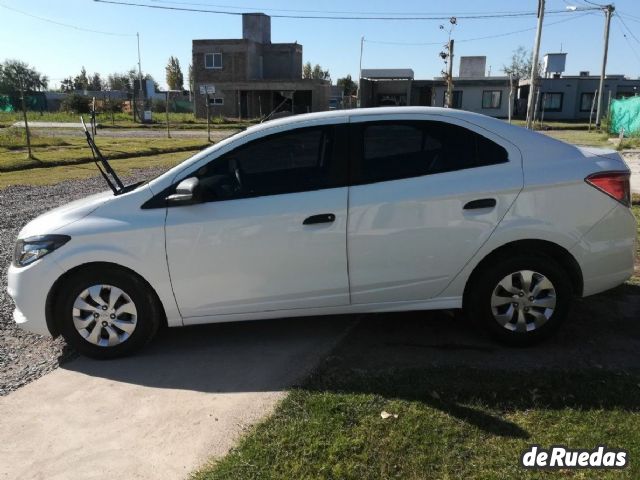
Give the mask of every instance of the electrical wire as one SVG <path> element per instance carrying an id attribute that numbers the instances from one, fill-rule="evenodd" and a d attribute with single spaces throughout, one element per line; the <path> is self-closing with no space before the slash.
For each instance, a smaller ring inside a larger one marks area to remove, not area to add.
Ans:
<path id="1" fill-rule="evenodd" d="M 620 22 L 618 26 L 630 49 L 636 58 L 639 64 L 640 64 L 640 55 L 634 48 L 621 25 L 624 26 L 633 36 L 633 33 L 629 30 L 628 29 L 620 17 L 616 15 L 615 18 L 617 18 Z"/>
<path id="2" fill-rule="evenodd" d="M 29 17 L 50 23 L 61 26 L 81 31 L 106 35 L 115 36 L 128 37 L 135 36 L 135 34 L 129 34 L 103 31 L 90 29 L 57 21 L 51 19 L 28 13 L 18 9 L 13 8 L 3 4 L 0 4 L 0 7 Z"/>
<path id="3" fill-rule="evenodd" d="M 146 0 L 150 2 L 165 4 L 193 6 L 203 6 L 213 8 L 222 8 L 247 11 L 248 10 L 283 12 L 306 13 L 340 14 L 359 15 L 386 15 L 399 16 L 422 15 L 429 15 L 424 12 L 401 12 L 373 11 L 365 12 L 361 11 L 329 10 L 289 9 L 282 9 L 267 7 L 226 5 L 196 2 L 185 2 L 165 0 Z M 484 11 L 482 12 L 466 12 L 458 14 L 441 13 L 442 15 L 458 16 L 465 14 L 493 14 L 516 13 L 529 13 L 529 11 Z M 433 16 L 440 13 L 430 12 Z"/>
<path id="4" fill-rule="evenodd" d="M 624 19 L 619 15 L 615 15 L 616 18 L 621 22 L 624 27 L 636 42 L 640 43 L 640 41 L 633 32 L 626 24 L 624 21 Z"/>
<path id="5" fill-rule="evenodd" d="M 326 15 L 296 15 L 272 14 L 272 18 L 339 20 L 377 20 L 394 21 L 449 20 L 452 15 L 442 16 L 422 16 L 404 17 L 382 16 L 348 16 Z M 141 7 L 153 9 L 190 12 L 197 13 L 207 13 L 225 15 L 242 16 L 244 12 L 233 12 L 221 10 L 214 10 L 158 5 L 153 5 L 133 2 L 109 0 L 95 0 L 93 2 L 117 5 Z M 463 19 L 511 18 L 536 16 L 538 12 L 517 12 L 515 13 L 489 14 L 467 15 L 463 14 L 456 17 Z M 549 11 L 545 14 L 561 14 L 572 13 L 565 10 Z M 591 7 L 578 9 L 578 11 L 595 10 L 598 8 Z"/>
<path id="6" fill-rule="evenodd" d="M 531 28 L 522 29 L 513 31 L 490 35 L 478 37 L 462 39 L 456 39 L 456 43 L 475 41 L 502 37 L 535 30 L 538 27 L 529 27 Z M 412 46 L 420 46 L 439 45 L 443 44 L 443 41 L 435 42 L 418 43 L 406 42 L 380 41 L 364 39 L 366 43 L 391 45 Z M 554 22 L 548 22 L 545 26 L 549 26 L 576 20 L 592 13 L 586 12 L 579 15 Z"/>

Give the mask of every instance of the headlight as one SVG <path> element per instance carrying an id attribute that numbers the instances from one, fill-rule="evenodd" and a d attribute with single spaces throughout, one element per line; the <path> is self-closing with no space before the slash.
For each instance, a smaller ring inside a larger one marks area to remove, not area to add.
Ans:
<path id="1" fill-rule="evenodd" d="M 14 265 L 17 267 L 24 267 L 34 262 L 49 253 L 55 250 L 69 241 L 71 237 L 64 235 L 43 235 L 41 236 L 35 236 L 24 239 L 18 240 L 15 247 L 14 256 Z"/>

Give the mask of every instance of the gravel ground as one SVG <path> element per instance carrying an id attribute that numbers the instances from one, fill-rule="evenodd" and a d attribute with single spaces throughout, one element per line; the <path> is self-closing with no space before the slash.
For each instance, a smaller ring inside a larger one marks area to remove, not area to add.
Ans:
<path id="1" fill-rule="evenodd" d="M 0 190 L 0 397 L 36 379 L 54 369 L 62 362 L 76 355 L 61 337 L 55 340 L 28 333 L 16 327 L 12 319 L 13 303 L 6 291 L 7 283 L 6 273 L 13 255 L 14 242 L 20 229 L 30 220 L 50 209 L 69 202 L 107 189 L 103 179 L 99 177 L 69 181 L 47 186 L 13 186 Z M 163 171 L 162 169 L 147 169 L 137 172 L 130 180 L 140 180 L 154 177 Z"/>

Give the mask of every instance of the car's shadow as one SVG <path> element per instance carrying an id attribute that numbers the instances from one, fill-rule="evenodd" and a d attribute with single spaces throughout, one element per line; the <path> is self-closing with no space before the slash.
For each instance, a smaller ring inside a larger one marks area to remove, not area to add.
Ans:
<path id="1" fill-rule="evenodd" d="M 81 356 L 63 364 L 61 368 L 115 381 L 142 385 L 157 388 L 182 389 L 206 392 L 234 392 L 275 391 L 284 389 L 301 379 L 336 345 L 357 318 L 352 316 L 334 316 L 330 317 L 312 317 L 217 324 L 179 328 L 162 329 L 152 343 L 134 356 L 118 359 L 99 361 Z"/>
<path id="2" fill-rule="evenodd" d="M 469 401 L 479 399 L 489 406 L 508 401 L 517 407 L 528 408 L 540 401 L 535 392 L 549 388 L 549 398 L 541 397 L 550 406 L 560 408 L 572 405 L 585 409 L 606 407 L 608 402 L 632 411 L 640 410 L 640 395 L 599 396 L 594 394 L 580 395 L 574 389 L 586 384 L 596 392 L 608 381 L 605 392 L 615 393 L 617 388 L 627 388 L 622 379 L 634 378 L 640 370 L 640 286 L 627 284 L 608 293 L 578 300 L 567 323 L 555 337 L 542 344 L 528 348 L 510 348 L 497 344 L 458 312 L 444 311 L 299 318 L 213 325 L 164 330 L 154 342 L 135 357 L 106 361 L 79 358 L 65 364 L 62 368 L 112 380 L 157 388 L 184 389 L 206 392 L 282 391 L 301 381 L 304 389 L 375 394 L 387 398 L 401 398 L 422 402 L 495 435 L 527 438 L 528 432 L 505 418 L 468 406 Z M 433 388 L 447 391 L 447 399 L 431 395 Z M 303 382 L 310 370 L 319 364 L 318 374 Z M 557 372 L 551 380 L 535 372 Z M 521 389 L 525 396 L 519 396 L 513 389 Z M 495 391 L 488 396 L 488 383 Z"/>

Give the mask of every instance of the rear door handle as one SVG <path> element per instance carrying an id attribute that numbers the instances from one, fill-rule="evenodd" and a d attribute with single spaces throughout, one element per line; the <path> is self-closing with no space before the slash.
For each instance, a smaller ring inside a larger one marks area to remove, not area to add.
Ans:
<path id="1" fill-rule="evenodd" d="M 320 214 L 311 216 L 307 218 L 303 221 L 303 225 L 308 225 L 326 223 L 331 223 L 335 221 L 335 215 L 332 213 L 328 213 L 324 214 Z"/>
<path id="2" fill-rule="evenodd" d="M 481 199 L 471 201 L 465 204 L 463 208 L 465 210 L 481 209 L 488 208 L 492 208 L 496 206 L 496 199 L 492 198 L 487 198 Z"/>

